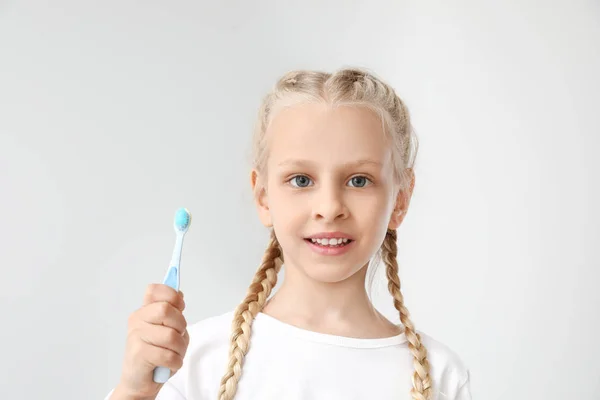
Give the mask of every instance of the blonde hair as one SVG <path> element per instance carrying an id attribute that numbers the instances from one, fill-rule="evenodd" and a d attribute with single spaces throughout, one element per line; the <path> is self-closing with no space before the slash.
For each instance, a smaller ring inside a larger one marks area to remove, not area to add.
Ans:
<path id="1" fill-rule="evenodd" d="M 333 106 L 358 106 L 367 107 L 381 117 L 383 127 L 392 147 L 392 158 L 394 166 L 394 177 L 400 189 L 406 195 L 418 147 L 418 142 L 410 123 L 408 110 L 393 88 L 366 70 L 358 68 L 345 68 L 332 73 L 302 70 L 288 72 L 279 79 L 271 92 L 266 95 L 260 108 L 253 138 L 253 165 L 262 174 L 266 174 L 268 153 L 266 131 L 273 117 L 280 109 L 307 102 L 320 102 Z M 278 274 L 284 261 L 282 250 L 272 228 L 270 240 L 262 261 L 244 299 L 234 312 L 228 365 L 221 382 L 218 400 L 230 400 L 234 398 L 242 371 L 243 362 L 249 348 L 252 323 L 256 315 L 262 310 L 276 283 Z M 414 357 L 411 395 L 414 400 L 430 400 L 432 395 L 432 383 L 426 349 L 414 327 L 404 303 L 398 271 L 397 254 L 397 230 L 389 230 L 377 254 L 385 264 L 389 291 L 393 298 L 394 306 L 398 310 L 410 351 Z"/>

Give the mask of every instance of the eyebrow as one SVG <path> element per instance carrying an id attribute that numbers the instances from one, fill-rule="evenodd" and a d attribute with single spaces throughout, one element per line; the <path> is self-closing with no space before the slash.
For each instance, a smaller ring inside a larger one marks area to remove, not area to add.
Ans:
<path id="1" fill-rule="evenodd" d="M 278 166 L 293 165 L 303 167 L 309 167 L 315 165 L 311 161 L 307 160 L 299 159 L 287 159 L 277 164 Z M 382 163 L 374 160 L 368 159 L 360 159 L 353 162 L 344 163 L 343 166 L 360 166 L 370 164 L 381 167 L 384 165 Z"/>

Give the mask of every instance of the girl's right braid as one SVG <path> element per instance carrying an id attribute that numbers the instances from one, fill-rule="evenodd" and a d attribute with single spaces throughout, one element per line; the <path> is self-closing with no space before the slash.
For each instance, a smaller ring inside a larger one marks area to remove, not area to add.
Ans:
<path id="1" fill-rule="evenodd" d="M 237 390 L 237 385 L 241 375 L 244 358 L 248 351 L 250 340 L 252 323 L 257 314 L 262 310 L 273 288 L 277 282 L 277 277 L 283 263 L 282 252 L 273 229 L 269 244 L 266 250 L 261 264 L 255 275 L 244 300 L 235 310 L 232 325 L 232 333 L 230 339 L 229 361 L 226 372 L 222 379 L 218 396 L 218 400 L 232 400 Z"/>

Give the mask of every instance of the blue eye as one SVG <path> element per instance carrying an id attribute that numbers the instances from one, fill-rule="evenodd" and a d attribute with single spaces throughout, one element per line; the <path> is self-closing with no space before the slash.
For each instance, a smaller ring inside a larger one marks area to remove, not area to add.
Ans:
<path id="1" fill-rule="evenodd" d="M 304 178 L 301 180 L 306 181 L 310 179 L 304 175 L 297 175 L 290 179 L 290 181 L 292 181 L 296 180 L 296 182 L 298 182 L 297 178 Z M 303 186 L 301 185 L 298 187 L 305 187 L 307 186 Z"/>
<path id="2" fill-rule="evenodd" d="M 300 185 L 296 186 L 292 186 L 301 188 L 308 187 L 303 185 L 308 184 L 307 181 L 311 181 L 309 180 L 311 179 L 304 175 L 297 175 L 288 180 L 291 182 L 295 180 Z M 350 182 L 354 182 L 352 183 L 357 186 L 354 187 L 365 187 L 366 185 L 365 181 L 372 182 L 367 177 L 358 175 L 352 178 L 351 178 Z"/>
<path id="3" fill-rule="evenodd" d="M 356 184 L 357 180 L 359 182 L 366 180 L 366 181 L 370 181 L 369 179 L 363 176 L 354 176 L 350 181 Z M 364 187 L 359 184 L 358 187 Z"/>

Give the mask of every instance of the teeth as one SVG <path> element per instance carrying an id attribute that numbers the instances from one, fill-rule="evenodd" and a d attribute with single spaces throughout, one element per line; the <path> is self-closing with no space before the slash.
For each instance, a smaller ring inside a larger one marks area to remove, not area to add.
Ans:
<path id="1" fill-rule="evenodd" d="M 344 238 L 338 238 L 340 239 L 335 238 L 329 239 L 326 238 L 322 239 L 314 239 L 314 238 L 310 240 L 314 243 L 316 243 L 327 246 L 327 245 L 331 246 L 335 246 L 344 243 L 345 245 L 348 241 L 348 239 Z"/>

